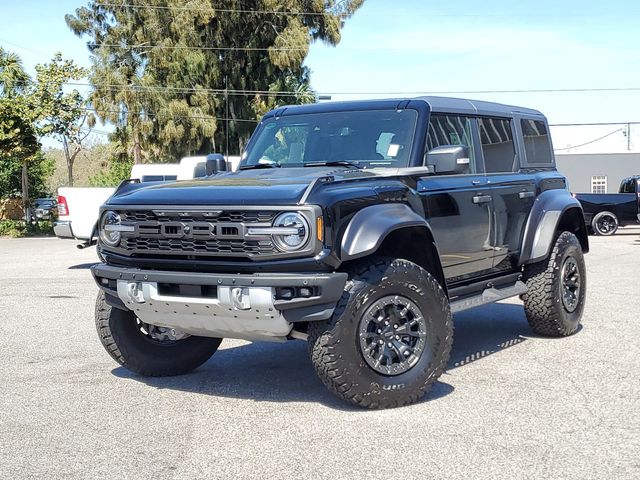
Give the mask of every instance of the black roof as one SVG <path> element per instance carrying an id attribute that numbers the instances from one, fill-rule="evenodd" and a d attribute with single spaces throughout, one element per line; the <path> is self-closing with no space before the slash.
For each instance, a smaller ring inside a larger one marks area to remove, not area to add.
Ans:
<path id="1" fill-rule="evenodd" d="M 423 108 L 428 107 L 431 111 L 472 115 L 511 116 L 544 117 L 542 113 L 536 110 L 522 107 L 506 105 L 498 103 L 448 97 L 422 96 L 424 97 L 371 100 L 342 101 L 280 107 L 266 114 L 264 118 L 275 116 L 315 113 L 337 112 L 341 111 L 406 108 L 410 106 Z"/>

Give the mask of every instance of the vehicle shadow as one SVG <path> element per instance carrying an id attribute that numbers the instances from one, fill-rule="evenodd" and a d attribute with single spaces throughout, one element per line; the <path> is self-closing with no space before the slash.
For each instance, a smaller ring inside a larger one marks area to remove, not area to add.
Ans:
<path id="1" fill-rule="evenodd" d="M 246 344 L 231 348 L 221 349 L 205 364 L 194 372 L 183 376 L 159 378 L 139 376 L 121 367 L 112 370 L 113 375 L 138 381 L 159 389 L 170 389 L 220 397 L 248 399 L 256 401 L 283 402 L 317 402 L 332 408 L 349 411 L 361 410 L 337 399 L 324 386 L 315 374 L 307 353 L 306 343 L 299 341 L 291 341 L 284 344 L 262 342 Z M 455 318 L 455 338 L 448 371 L 464 366 L 521 343 L 532 336 L 521 305 L 505 304 L 495 304 L 459 314 Z M 446 382 L 446 374 L 435 385 L 423 401 L 433 401 L 454 392 L 454 387 Z"/>
<path id="2" fill-rule="evenodd" d="M 477 361 L 519 344 L 534 336 L 527 322 L 522 304 L 497 303 L 457 314 L 454 319 L 454 344 L 447 370 L 458 368 Z"/>

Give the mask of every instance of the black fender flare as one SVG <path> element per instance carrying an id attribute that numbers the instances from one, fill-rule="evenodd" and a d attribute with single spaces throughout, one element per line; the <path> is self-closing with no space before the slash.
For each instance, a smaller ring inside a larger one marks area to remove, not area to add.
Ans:
<path id="1" fill-rule="evenodd" d="M 572 196 L 568 190 L 562 189 L 553 189 L 542 192 L 536 199 L 528 218 L 525 228 L 519 262 L 520 265 L 540 261 L 547 258 L 552 247 L 556 231 L 565 216 L 574 214 L 579 215 L 580 223 L 578 235 L 584 251 L 588 252 L 588 239 L 582 206 L 578 200 Z"/>
<path id="2" fill-rule="evenodd" d="M 431 228 L 426 220 L 411 209 L 408 205 L 399 203 L 389 203 L 369 206 L 357 212 L 350 221 L 342 237 L 340 252 L 341 261 L 348 261 L 364 257 L 376 251 L 390 233 L 399 229 L 410 227 L 425 227 L 433 237 Z"/>

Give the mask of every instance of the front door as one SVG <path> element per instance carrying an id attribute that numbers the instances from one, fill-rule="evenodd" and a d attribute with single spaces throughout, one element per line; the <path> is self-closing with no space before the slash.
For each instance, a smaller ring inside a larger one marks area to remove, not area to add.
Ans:
<path id="1" fill-rule="evenodd" d="M 446 145 L 463 145 L 469 148 L 470 155 L 468 171 L 454 175 L 440 175 L 426 176 L 419 179 L 417 187 L 423 199 L 426 213 L 438 247 L 445 276 L 448 283 L 453 283 L 490 272 L 493 266 L 492 229 L 492 217 L 493 213 L 491 187 L 484 173 L 478 152 L 479 145 L 475 119 L 463 116 L 432 114 L 427 139 L 427 151 Z"/>

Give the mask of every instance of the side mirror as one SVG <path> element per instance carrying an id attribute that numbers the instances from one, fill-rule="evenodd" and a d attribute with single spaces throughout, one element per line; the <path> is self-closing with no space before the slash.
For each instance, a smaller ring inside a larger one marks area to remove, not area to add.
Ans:
<path id="1" fill-rule="evenodd" d="M 220 172 L 227 171 L 227 163 L 223 155 L 214 153 L 206 156 L 206 175 L 208 176 L 213 175 Z"/>
<path id="2" fill-rule="evenodd" d="M 468 173 L 470 164 L 469 147 L 462 145 L 444 145 L 435 148 L 428 152 L 426 162 L 427 166 L 433 166 L 435 174 L 457 174 Z"/>

